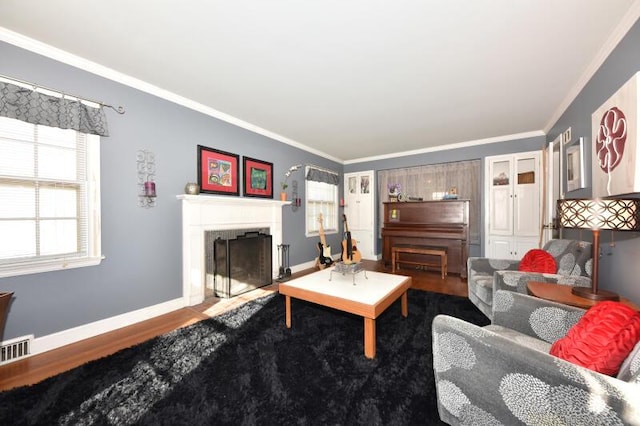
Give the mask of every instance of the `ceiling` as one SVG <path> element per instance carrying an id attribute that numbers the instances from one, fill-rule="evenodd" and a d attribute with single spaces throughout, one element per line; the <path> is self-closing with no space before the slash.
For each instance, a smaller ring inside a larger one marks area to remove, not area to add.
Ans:
<path id="1" fill-rule="evenodd" d="M 459 146 L 546 132 L 640 14 L 639 0 L 322 0 L 221 1 L 217 0 L 114 0 L 104 1 L 68 0 L 1 0 L 0 5 L 0 27 L 90 61 L 100 73 L 121 76 L 121 80 L 279 140 L 345 163 L 454 145 Z"/>

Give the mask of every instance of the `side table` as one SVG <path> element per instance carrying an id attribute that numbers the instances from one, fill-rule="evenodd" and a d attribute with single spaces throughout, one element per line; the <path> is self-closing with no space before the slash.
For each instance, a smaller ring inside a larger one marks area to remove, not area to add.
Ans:
<path id="1" fill-rule="evenodd" d="M 527 290 L 530 295 L 544 299 L 560 303 L 585 309 L 588 309 L 600 301 L 584 298 L 577 296 L 572 293 L 572 286 L 551 283 L 531 281 L 527 283 Z M 640 311 L 640 307 L 632 303 L 630 300 L 620 297 L 620 302 L 632 308 L 637 311 Z"/>

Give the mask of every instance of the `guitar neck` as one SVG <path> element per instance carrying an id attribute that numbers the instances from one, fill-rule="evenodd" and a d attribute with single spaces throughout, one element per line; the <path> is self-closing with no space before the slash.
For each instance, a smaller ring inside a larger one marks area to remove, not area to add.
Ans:
<path id="1" fill-rule="evenodd" d="M 321 213 L 318 219 L 319 225 L 318 231 L 321 243 L 325 248 L 327 246 L 324 232 L 323 225 L 323 219 Z"/>
<path id="2" fill-rule="evenodd" d="M 322 229 L 322 227 L 320 227 L 319 232 L 320 240 L 322 245 L 326 247 L 327 245 L 324 232 Z"/>

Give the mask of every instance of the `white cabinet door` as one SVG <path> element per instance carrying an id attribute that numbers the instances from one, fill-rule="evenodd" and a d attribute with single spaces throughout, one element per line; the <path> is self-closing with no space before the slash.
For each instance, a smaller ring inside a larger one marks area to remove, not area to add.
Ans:
<path id="1" fill-rule="evenodd" d="M 520 237 L 516 237 L 513 247 L 513 253 L 512 255 L 514 259 L 522 259 L 529 250 L 533 249 L 538 248 L 538 237 L 532 238 Z"/>
<path id="2" fill-rule="evenodd" d="M 515 162 L 516 170 L 514 186 L 515 186 L 514 197 L 514 225 L 513 234 L 519 236 L 535 236 L 539 235 L 541 224 L 541 201 L 540 180 L 541 178 L 539 164 L 540 155 L 536 151 L 535 155 L 525 155 L 516 157 Z"/>
<path id="3" fill-rule="evenodd" d="M 490 235 L 513 235 L 513 159 L 510 157 L 500 157 L 490 162 L 489 169 L 489 198 L 490 204 L 489 215 L 489 231 Z"/>
<path id="4" fill-rule="evenodd" d="M 487 222 L 485 226 L 486 237 L 485 256 L 499 258 L 521 258 L 528 249 L 537 247 L 541 223 L 541 208 L 542 200 L 541 196 L 540 151 L 487 157 L 485 168 L 485 192 L 488 202 L 485 212 Z"/>
<path id="5" fill-rule="evenodd" d="M 505 186 L 492 188 L 491 193 L 490 226 L 490 233 L 493 235 L 513 235 L 513 197 L 510 187 Z"/>
<path id="6" fill-rule="evenodd" d="M 512 259 L 512 247 L 511 249 L 512 240 L 510 237 L 506 237 L 502 238 L 498 237 L 491 237 L 489 240 L 489 249 L 485 256 L 493 259 Z"/>
<path id="7" fill-rule="evenodd" d="M 538 238 L 526 237 L 512 237 L 492 236 L 489 240 L 489 248 L 486 253 L 486 257 L 494 259 L 514 259 L 519 260 L 523 258 L 526 253 L 530 250 L 538 247 Z"/>

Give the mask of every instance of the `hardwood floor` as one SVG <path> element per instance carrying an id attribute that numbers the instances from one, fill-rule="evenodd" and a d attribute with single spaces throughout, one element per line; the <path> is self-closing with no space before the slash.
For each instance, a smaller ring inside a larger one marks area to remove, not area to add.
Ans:
<path id="1" fill-rule="evenodd" d="M 81 365 L 92 360 L 107 356 L 120 350 L 140 343 L 173 330 L 219 314 L 238 306 L 249 300 L 277 291 L 278 283 L 229 299 L 210 298 L 200 305 L 188 307 L 120 329 L 24 359 L 0 367 L 0 391 L 10 389 L 18 386 L 34 384 L 47 378 Z M 467 297 L 467 282 L 456 276 L 449 276 L 442 280 L 439 271 L 426 271 L 404 268 L 398 273 L 412 276 L 412 288 Z M 369 270 L 389 273 L 391 268 L 385 268 L 382 261 L 365 261 L 365 269 Z M 292 279 L 315 271 L 315 268 L 293 274 Z"/>

